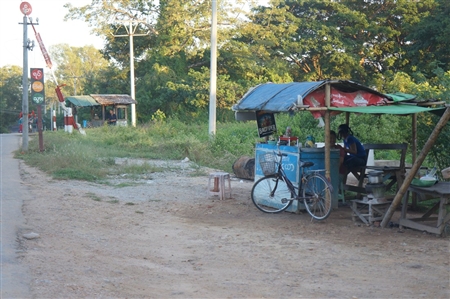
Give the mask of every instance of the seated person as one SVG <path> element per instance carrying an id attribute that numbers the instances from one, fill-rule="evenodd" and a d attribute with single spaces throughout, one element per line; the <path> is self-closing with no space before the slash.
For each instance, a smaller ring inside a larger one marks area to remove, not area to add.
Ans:
<path id="1" fill-rule="evenodd" d="M 338 128 L 338 138 L 343 139 L 344 143 L 344 151 L 346 154 L 344 158 L 343 165 L 345 168 L 345 172 L 344 185 L 346 182 L 346 175 L 351 172 L 352 172 L 358 168 L 366 165 L 366 154 L 363 146 L 357 138 L 353 136 L 353 133 L 350 127 L 346 124 L 341 124 Z"/>

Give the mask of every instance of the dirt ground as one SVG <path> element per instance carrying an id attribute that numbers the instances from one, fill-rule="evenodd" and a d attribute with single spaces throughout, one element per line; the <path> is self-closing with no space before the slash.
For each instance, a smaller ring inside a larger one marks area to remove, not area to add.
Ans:
<path id="1" fill-rule="evenodd" d="M 449 239 L 409 229 L 401 230 L 397 227 L 382 229 L 353 223 L 349 207 L 342 206 L 333 211 L 328 220 L 321 222 L 312 221 L 307 214 L 282 213 L 274 215 L 264 214 L 255 208 L 250 200 L 251 181 L 232 180 L 232 198 L 220 201 L 217 197 L 207 197 L 208 176 L 192 176 L 199 171 L 191 163 L 152 161 L 168 170 L 164 172 L 151 174 L 138 179 L 129 179 L 126 175 L 110 178 L 108 185 L 76 181 L 57 181 L 20 162 L 23 185 L 33 193 L 34 198 L 24 203 L 23 211 L 26 219 L 26 226 L 20 233 L 21 261 L 29 266 L 32 277 L 31 290 L 34 298 L 450 298 Z M 40 235 L 34 239 L 25 239 L 22 235 L 33 232 Z M 391 220 L 395 222 L 399 219 L 397 213 Z"/>

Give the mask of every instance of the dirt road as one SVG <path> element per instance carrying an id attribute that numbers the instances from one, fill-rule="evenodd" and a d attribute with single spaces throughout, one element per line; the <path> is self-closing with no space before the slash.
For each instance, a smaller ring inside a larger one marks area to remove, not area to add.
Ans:
<path id="1" fill-rule="evenodd" d="M 353 225 L 349 207 L 340 207 L 324 222 L 312 222 L 307 214 L 284 213 L 275 215 L 262 214 L 252 205 L 250 197 L 251 181 L 232 180 L 233 197 L 222 201 L 206 196 L 207 176 L 190 176 L 195 170 L 188 165 L 180 163 L 167 167 L 167 172 L 151 174 L 138 180 L 128 180 L 124 177 L 111 178 L 109 186 L 76 181 L 55 181 L 35 169 L 19 163 L 23 185 L 33 194 L 33 198 L 25 201 L 23 209 L 27 227 L 19 232 L 21 262 L 29 267 L 32 279 L 30 288 L 34 298 L 449 298 L 449 239 L 411 230 L 385 229 Z M 39 238 L 27 240 L 21 236 L 31 232 L 39 234 Z M 153 161 L 160 164 L 172 162 Z"/>

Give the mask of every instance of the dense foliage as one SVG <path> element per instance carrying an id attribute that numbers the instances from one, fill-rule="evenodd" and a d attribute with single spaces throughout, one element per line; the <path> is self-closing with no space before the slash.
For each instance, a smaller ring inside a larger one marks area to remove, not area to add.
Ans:
<path id="1" fill-rule="evenodd" d="M 233 121 L 232 104 L 236 103 L 249 88 L 261 83 L 321 80 L 325 78 L 354 80 L 386 93 L 400 91 L 418 95 L 419 100 L 437 99 L 450 103 L 450 51 L 447 40 L 450 33 L 450 2 L 446 0 L 361 0 L 275 0 L 258 2 L 219 0 L 218 5 L 218 36 L 217 114 L 219 122 Z M 52 60 L 57 61 L 56 77 L 67 84 L 64 90 L 66 94 L 115 93 L 130 93 L 129 75 L 129 39 L 122 36 L 128 34 L 131 19 L 134 32 L 139 35 L 134 38 L 135 78 L 138 123 L 145 124 L 157 115 L 160 119 L 175 117 L 184 123 L 191 123 L 193 119 L 206 122 L 208 114 L 210 75 L 211 0 L 152 1 L 130 0 L 110 1 L 92 0 L 90 4 L 80 7 L 67 4 L 69 19 L 81 19 L 89 23 L 95 32 L 105 38 L 105 47 L 100 53 L 89 47 L 73 48 L 63 44 L 51 50 Z M 351 115 L 351 122 L 354 129 L 364 141 L 376 142 L 401 141 L 411 143 L 411 118 L 387 116 L 377 117 Z M 445 150 L 450 134 L 447 126 L 430 154 L 441 166 L 450 165 L 450 155 Z M 424 144 L 439 118 L 421 114 L 418 118 L 419 147 Z M 2 98 L 2 128 L 13 119 L 3 118 L 4 111 L 14 110 L 14 93 L 19 88 L 2 84 L 2 94 L 8 94 L 8 98 Z M 315 131 L 315 122 L 307 116 L 295 117 L 296 126 L 302 132 Z M 52 101 L 51 87 L 46 95 Z M 6 70 L 2 70 L 2 83 L 5 75 Z M 338 116 L 336 122 L 344 121 Z M 317 130 L 316 136 L 324 133 Z"/>

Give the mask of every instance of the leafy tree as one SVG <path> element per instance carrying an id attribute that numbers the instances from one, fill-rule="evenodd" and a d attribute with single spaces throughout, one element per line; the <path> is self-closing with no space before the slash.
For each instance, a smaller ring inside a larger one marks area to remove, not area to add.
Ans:
<path id="1" fill-rule="evenodd" d="M 449 71 L 450 61 L 450 49 L 448 46 L 448 37 L 450 34 L 450 2 L 445 0 L 435 0 L 428 12 L 424 17 L 420 18 L 419 22 L 412 26 L 407 36 L 409 43 L 406 47 L 406 56 L 409 61 L 406 71 L 411 73 L 420 72 L 425 78 L 429 79 L 435 76 L 435 69 L 443 67 L 444 71 Z"/>
<path id="2" fill-rule="evenodd" d="M 0 133 L 10 132 L 9 131 L 8 127 L 13 124 L 17 124 L 18 119 L 19 115 L 22 110 L 22 68 L 15 66 L 6 66 L 1 68 L 0 69 Z"/>
<path id="3" fill-rule="evenodd" d="M 85 94 L 85 89 L 90 89 L 90 93 L 101 93 L 101 91 L 92 89 L 93 85 L 93 78 L 97 78 L 99 74 L 108 68 L 109 62 L 103 58 L 100 52 L 92 46 L 76 47 L 71 47 L 67 44 L 59 44 L 50 48 L 49 51 L 53 61 L 56 65 L 55 77 L 59 85 L 66 84 L 62 89 L 65 95 Z M 49 73 L 47 76 L 47 80 L 52 77 Z M 113 80 L 111 80 L 111 85 L 114 85 Z"/>

